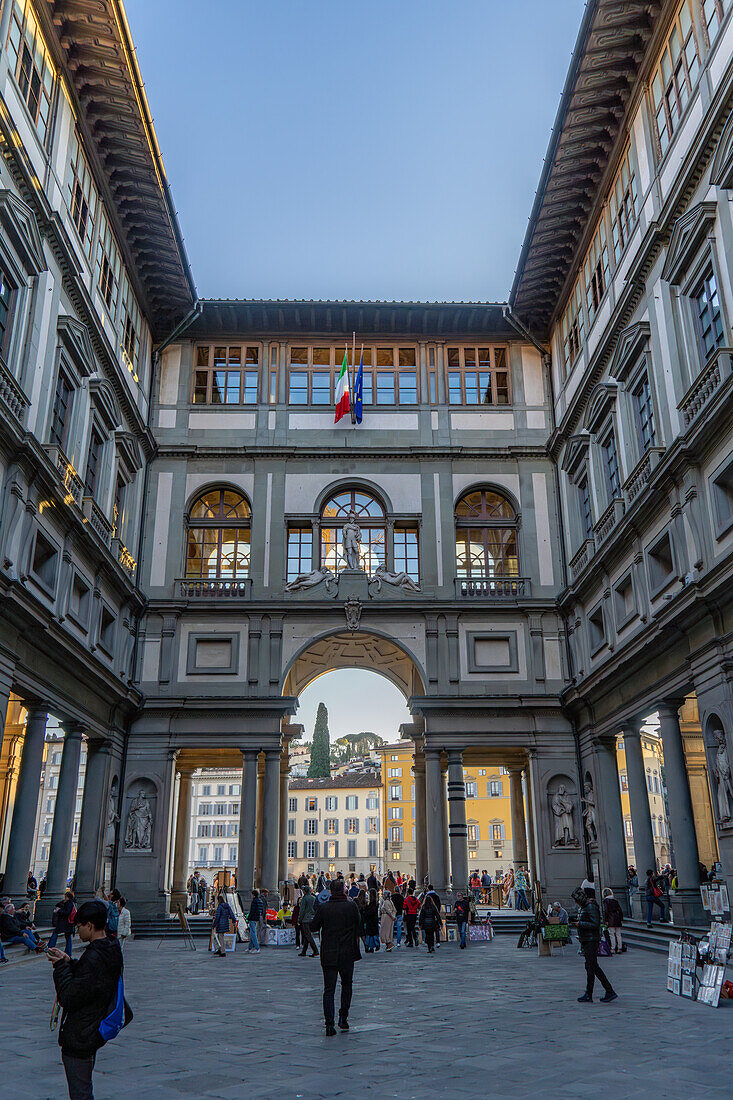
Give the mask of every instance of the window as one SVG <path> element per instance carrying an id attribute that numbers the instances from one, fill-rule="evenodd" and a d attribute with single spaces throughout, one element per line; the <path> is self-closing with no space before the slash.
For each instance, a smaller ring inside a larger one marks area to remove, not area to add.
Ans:
<path id="1" fill-rule="evenodd" d="M 635 174 L 630 162 L 629 150 L 627 149 L 610 191 L 609 201 L 612 241 L 615 261 L 618 261 L 629 239 L 637 218 L 637 188 Z"/>
<path id="2" fill-rule="evenodd" d="M 602 214 L 599 224 L 592 241 L 583 267 L 587 308 L 589 321 L 592 322 L 603 298 L 608 283 L 609 271 L 609 262 L 605 222 Z"/>
<path id="3" fill-rule="evenodd" d="M 11 311 L 11 305 L 14 292 L 16 288 L 12 282 L 7 277 L 2 269 L 0 269 L 0 353 L 7 352 Z"/>
<path id="4" fill-rule="evenodd" d="M 361 530 L 360 561 L 365 573 L 372 575 L 380 564 L 385 565 L 386 528 L 384 507 L 369 493 L 356 489 L 347 489 L 337 493 L 326 501 L 321 512 L 320 535 L 320 565 L 330 567 L 336 574 L 346 567 L 346 559 L 343 550 L 343 527 L 352 511 Z"/>
<path id="5" fill-rule="evenodd" d="M 415 581 L 419 581 L 419 564 L 418 531 L 417 527 L 408 527 L 404 528 L 395 528 L 393 534 L 394 556 L 394 572 L 399 573 L 404 572 Z"/>
<path id="6" fill-rule="evenodd" d="M 241 792 L 241 784 L 230 784 L 228 788 L 228 794 L 230 795 L 239 796 Z"/>
<path id="7" fill-rule="evenodd" d="M 617 451 L 614 431 L 611 429 L 601 444 L 605 480 L 609 502 L 620 495 L 620 483 Z"/>
<path id="8" fill-rule="evenodd" d="M 481 347 L 447 347 L 447 391 L 449 404 L 480 405 L 506 405 L 510 403 L 510 393 L 508 359 L 508 351 L 506 347 L 485 346 Z"/>
<path id="9" fill-rule="evenodd" d="M 503 839 L 503 827 L 501 823 L 494 823 L 492 826 L 492 840 L 496 842 L 501 842 Z"/>
<path id="10" fill-rule="evenodd" d="M 620 782 L 620 789 L 623 791 L 628 791 L 629 788 L 628 783 L 628 777 L 626 772 L 621 772 L 619 776 Z"/>
<path id="11" fill-rule="evenodd" d="M 358 796 L 355 796 L 346 796 L 345 802 L 345 806 L 346 810 L 354 810 L 358 809 Z"/>
<path id="12" fill-rule="evenodd" d="M 394 820 L 395 819 L 402 819 L 402 807 L 388 807 L 388 819 Z"/>
<path id="13" fill-rule="evenodd" d="M 626 838 L 633 839 L 632 823 L 630 819 L 625 819 L 624 823 Z"/>
<path id="14" fill-rule="evenodd" d="M 378 833 L 378 819 L 374 817 L 366 818 L 366 833 Z"/>
<path id="15" fill-rule="evenodd" d="M 328 811 L 334 811 L 338 809 L 338 801 L 337 796 L 326 796 L 325 803 L 325 809 Z"/>
<path id="16" fill-rule="evenodd" d="M 467 834 L 468 842 L 474 844 L 478 842 L 479 838 L 479 828 L 478 824 L 472 823 L 467 824 Z"/>
<path id="17" fill-rule="evenodd" d="M 675 566 L 670 535 L 666 532 L 648 551 L 648 561 L 651 595 L 655 596 L 675 577 Z"/>
<path id="18" fill-rule="evenodd" d="M 217 802 L 214 806 L 214 814 L 220 816 L 226 815 L 227 810 L 226 803 L 221 803 Z"/>
<path id="19" fill-rule="evenodd" d="M 305 802 L 305 810 L 310 812 L 317 811 L 317 799 L 314 797 L 306 797 Z"/>
<path id="20" fill-rule="evenodd" d="M 222 489 L 213 489 L 201 494 L 194 502 L 189 517 L 186 578 L 238 580 L 248 577 L 250 560 L 250 537 L 251 515 L 249 504 L 241 494 L 235 491 Z"/>
<path id="21" fill-rule="evenodd" d="M 297 858 L 297 841 L 289 840 L 287 843 L 287 852 L 288 858 Z"/>
<path id="22" fill-rule="evenodd" d="M 213 853 L 213 861 L 216 863 L 223 863 L 223 846 L 214 846 Z"/>
<path id="23" fill-rule="evenodd" d="M 375 796 L 371 796 L 366 798 L 366 809 L 371 810 L 378 809 L 378 798 Z"/>
<path id="24" fill-rule="evenodd" d="M 711 266 L 706 272 L 693 296 L 696 325 L 702 354 L 704 361 L 723 341 L 723 327 L 718 290 L 714 272 Z"/>
<path id="25" fill-rule="evenodd" d="M 347 858 L 351 859 L 355 858 L 357 853 L 356 849 L 357 847 L 357 842 L 354 840 L 347 840 Z"/>
<path id="26" fill-rule="evenodd" d="M 391 826 L 389 829 L 389 839 L 391 843 L 398 843 L 402 841 L 403 831 L 402 826 Z"/>
<path id="27" fill-rule="evenodd" d="M 31 9 L 30 0 L 15 0 L 9 33 L 8 50 L 11 64 L 23 98 L 28 108 L 41 140 L 45 142 L 50 124 L 55 75 L 50 56 L 46 50 L 42 34 Z"/>
<path id="28" fill-rule="evenodd" d="M 311 527 L 304 528 L 300 527 L 288 527 L 287 559 L 287 582 L 294 580 L 301 574 L 312 572 L 312 558 L 313 532 Z"/>
<path id="29" fill-rule="evenodd" d="M 338 833 L 338 820 L 331 818 L 325 820 L 324 825 L 324 831 L 327 833 L 325 834 L 334 835 Z"/>
<path id="30" fill-rule="evenodd" d="M 64 451 L 67 441 L 73 398 L 73 389 L 69 380 L 64 371 L 60 369 L 56 381 L 51 429 L 50 434 L 50 442 Z"/>
<path id="31" fill-rule="evenodd" d="M 103 442 L 101 437 L 94 426 L 91 433 L 84 484 L 84 492 L 86 496 L 95 497 L 98 486 L 100 461 Z"/>
<path id="32" fill-rule="evenodd" d="M 224 823 L 215 823 L 214 828 L 213 835 L 216 837 L 223 837 L 226 835 L 226 831 Z"/>
<path id="33" fill-rule="evenodd" d="M 370 839 L 368 842 L 368 858 L 373 858 L 377 857 L 378 853 L 378 841 L 375 839 Z"/>
<path id="34" fill-rule="evenodd" d="M 72 133 L 70 145 L 70 165 L 67 201 L 71 217 L 87 256 L 91 256 L 91 249 L 98 199 L 91 172 L 77 135 Z"/>
<path id="35" fill-rule="evenodd" d="M 292 797 L 289 800 L 289 812 L 293 813 L 297 811 L 297 799 Z"/>
<path id="36" fill-rule="evenodd" d="M 238 823 L 227 823 L 227 837 L 238 837 Z"/>
<path id="37" fill-rule="evenodd" d="M 730 5 L 731 0 L 702 0 L 702 6 L 703 14 L 708 33 L 708 37 L 711 43 L 712 43 L 723 20 L 725 13 Z"/>
<path id="38" fill-rule="evenodd" d="M 402 800 L 402 789 L 401 785 L 397 784 L 393 784 L 389 786 L 388 794 L 389 800 Z"/>
<path id="39" fill-rule="evenodd" d="M 364 346 L 363 352 L 363 382 L 362 399 L 364 405 L 416 405 L 419 399 L 416 348 L 412 347 L 390 347 Z M 337 355 L 339 366 L 341 357 Z"/>
<path id="40" fill-rule="evenodd" d="M 228 850 L 229 858 L 229 862 L 233 864 L 237 862 L 238 852 L 236 846 L 229 846 Z"/>
<path id="41" fill-rule="evenodd" d="M 47 799 L 46 808 L 46 812 L 51 814 L 54 812 L 55 804 L 55 796 Z"/>
<path id="42" fill-rule="evenodd" d="M 308 819 L 305 823 L 305 831 L 306 835 L 316 835 L 318 830 L 317 828 L 318 824 L 317 819 Z"/>
<path id="43" fill-rule="evenodd" d="M 493 780 L 488 783 L 488 793 L 489 797 L 503 797 L 503 783 L 499 780 Z"/>
<path id="44" fill-rule="evenodd" d="M 305 841 L 305 859 L 318 858 L 318 841 Z"/>
<path id="45" fill-rule="evenodd" d="M 605 623 L 603 612 L 603 608 L 602 603 L 596 606 L 588 615 L 588 629 L 591 655 L 595 653 L 604 645 L 606 640 Z"/>
<path id="46" fill-rule="evenodd" d="M 137 383 L 138 379 L 137 369 L 139 362 L 140 347 L 141 317 L 140 311 L 129 281 L 125 278 L 122 300 L 121 320 L 122 324 L 122 345 L 123 359 L 128 369 Z"/>
<path id="47" fill-rule="evenodd" d="M 117 298 L 120 270 L 120 257 L 109 222 L 103 210 L 101 210 L 99 235 L 97 245 L 97 280 L 100 292 L 112 317 L 116 315 Z"/>
<path id="48" fill-rule="evenodd" d="M 198 846 L 198 862 L 202 863 L 206 863 L 208 860 L 208 846 Z"/>
<path id="49" fill-rule="evenodd" d="M 212 809 L 211 803 L 201 803 L 199 806 L 199 814 L 204 816 L 211 815 Z"/>
<path id="50" fill-rule="evenodd" d="M 358 818 L 346 818 L 345 821 L 345 832 L 348 834 L 356 834 L 359 832 L 358 825 Z"/>
<path id="51" fill-rule="evenodd" d="M 338 841 L 327 841 L 326 844 L 326 858 L 330 859 L 334 859 L 338 857 Z"/>
<path id="52" fill-rule="evenodd" d="M 224 784 L 220 784 L 218 785 L 217 786 L 217 792 L 216 792 L 218 796 L 224 795 L 226 792 L 226 785 Z"/>
<path id="53" fill-rule="evenodd" d="M 388 768 L 388 777 L 401 777 L 402 773 L 402 768 Z"/>
<path id="54" fill-rule="evenodd" d="M 655 446 L 656 440 L 652 402 L 648 377 L 646 372 L 638 382 L 632 393 L 636 425 L 641 448 L 644 452 L 649 448 Z"/>
<path id="55" fill-rule="evenodd" d="M 259 357 L 259 346 L 196 346 L 195 353 L 193 404 L 256 404 L 258 399 Z"/>
<path id="56" fill-rule="evenodd" d="M 674 21 L 651 84 L 652 102 L 662 154 L 666 151 L 690 96 L 699 68 L 698 54 L 689 0 L 683 0 Z"/>
<path id="57" fill-rule="evenodd" d="M 393 754 L 390 754 L 390 760 L 394 762 L 395 761 L 399 760 L 399 754 L 395 753 L 391 753 Z"/>
<path id="58" fill-rule="evenodd" d="M 586 474 L 581 480 L 578 485 L 578 497 L 583 535 L 587 539 L 592 535 L 593 525 L 588 479 Z"/>
<path id="59" fill-rule="evenodd" d="M 518 575 L 517 538 L 515 511 L 504 497 L 490 490 L 481 489 L 468 492 L 458 502 L 455 513 L 456 531 L 456 564 L 458 577 L 470 577 L 487 578 Z"/>
<path id="60" fill-rule="evenodd" d="M 202 792 L 201 792 L 203 796 L 210 796 L 211 794 L 211 786 L 207 784 L 202 786 Z"/>
<path id="61" fill-rule="evenodd" d="M 562 319 L 561 331 L 562 335 L 564 364 L 566 373 L 570 370 L 578 355 L 584 340 L 584 320 L 581 285 L 579 278 L 574 288 Z"/>
<path id="62" fill-rule="evenodd" d="M 478 798 L 478 786 L 476 781 L 471 780 L 465 783 L 465 790 L 466 798 Z"/>

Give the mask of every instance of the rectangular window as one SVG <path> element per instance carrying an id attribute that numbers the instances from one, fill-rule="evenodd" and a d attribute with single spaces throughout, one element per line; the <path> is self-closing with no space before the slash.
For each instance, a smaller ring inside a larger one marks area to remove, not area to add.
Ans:
<path id="1" fill-rule="evenodd" d="M 673 23 L 651 83 L 651 97 L 662 155 L 666 151 L 689 99 L 699 70 L 698 52 L 689 0 L 683 0 Z"/>
<path id="2" fill-rule="evenodd" d="M 226 831 L 224 823 L 216 823 L 214 826 L 214 837 L 223 837 L 226 835 Z"/>
<path id="3" fill-rule="evenodd" d="M 589 486 L 587 476 L 584 476 L 578 484 L 578 496 L 583 534 L 586 539 L 592 535 L 593 526 Z"/>
<path id="4" fill-rule="evenodd" d="M 200 837 L 209 837 L 211 834 L 211 828 L 210 824 L 206 823 L 198 823 L 197 835 Z"/>
<path id="5" fill-rule="evenodd" d="M 208 860 L 208 846 L 198 846 L 198 863 L 206 863 Z"/>
<path id="6" fill-rule="evenodd" d="M 70 145 L 70 164 L 67 199 L 68 209 L 86 254 L 91 257 L 91 248 L 98 201 L 97 193 L 89 166 L 76 133 L 72 133 Z"/>
<path id="7" fill-rule="evenodd" d="M 338 823 L 337 819 L 330 818 L 332 819 L 326 819 L 324 824 L 326 834 L 333 835 L 337 834 L 338 830 Z"/>
<path id="8" fill-rule="evenodd" d="M 338 857 L 338 841 L 327 841 L 326 844 L 326 858 L 330 859 L 334 859 Z"/>
<path id="9" fill-rule="evenodd" d="M 203 796 L 210 796 L 211 794 L 211 786 L 207 784 L 208 785 L 203 785 L 202 790 L 202 792 L 201 792 Z"/>
<path id="10" fill-rule="evenodd" d="M 194 380 L 192 399 L 194 404 L 257 404 L 258 398 L 259 346 L 207 346 L 196 346 L 195 353 Z"/>
<path id="11" fill-rule="evenodd" d="M 345 821 L 345 832 L 348 834 L 357 834 L 359 830 L 358 827 L 358 818 L 346 818 Z"/>
<path id="12" fill-rule="evenodd" d="M 227 809 L 226 803 L 216 803 L 214 807 L 214 814 L 220 816 L 226 815 Z"/>
<path id="13" fill-rule="evenodd" d="M 355 840 L 347 840 L 347 858 L 352 859 L 356 857 L 357 851 L 356 853 L 357 843 Z"/>
<path id="14" fill-rule="evenodd" d="M 57 378 L 50 435 L 50 442 L 62 450 L 66 447 L 73 396 L 72 386 L 63 370 L 59 370 Z"/>
<path id="15" fill-rule="evenodd" d="M 237 848 L 234 846 L 229 846 L 228 850 L 229 856 L 229 862 L 233 864 L 236 863 L 238 854 Z"/>
<path id="16" fill-rule="evenodd" d="M 402 773 L 402 769 L 400 768 L 392 767 L 388 769 L 388 777 L 401 777 Z"/>
<path id="17" fill-rule="evenodd" d="M 477 824 L 467 824 L 467 834 L 468 842 L 474 844 L 478 842 L 479 836 L 479 828 Z"/>
<path id="18" fill-rule="evenodd" d="M 493 841 L 497 841 L 501 842 L 503 839 L 503 828 L 500 823 L 496 823 L 492 825 L 492 837 Z"/>
<path id="19" fill-rule="evenodd" d="M 388 819 L 393 820 L 402 818 L 402 807 L 388 807 Z"/>
<path id="20" fill-rule="evenodd" d="M 125 278 L 122 299 L 122 309 L 120 318 L 122 326 L 122 349 L 123 359 L 128 370 L 132 374 L 135 381 L 139 381 L 137 372 L 139 364 L 141 329 L 142 331 L 141 315 L 136 299 L 128 280 Z"/>
<path id="21" fill-rule="evenodd" d="M 101 437 L 95 428 L 92 428 L 85 475 L 84 486 L 85 495 L 91 497 L 95 497 L 98 486 L 100 458 L 103 444 Z"/>
<path id="22" fill-rule="evenodd" d="M 624 822 L 625 833 L 628 838 L 631 839 L 633 838 L 632 824 L 631 820 L 626 819 Z"/>
<path id="23" fill-rule="evenodd" d="M 627 149 L 609 194 L 609 205 L 611 221 L 611 229 L 614 258 L 618 261 L 634 228 L 637 217 L 637 188 L 635 174 L 630 162 L 629 150 Z"/>
<path id="24" fill-rule="evenodd" d="M 378 797 L 371 796 L 366 799 L 366 809 L 373 810 L 378 808 Z"/>
<path id="25" fill-rule="evenodd" d="M 112 317 L 116 316 L 117 299 L 120 271 L 120 257 L 109 222 L 103 209 L 100 208 L 100 227 L 97 245 L 97 282 L 106 306 Z"/>
<path id="26" fill-rule="evenodd" d="M 12 68 L 23 98 L 28 108 L 41 140 L 45 142 L 49 130 L 55 78 L 54 69 L 40 29 L 32 11 L 30 0 L 14 0 L 8 43 L 8 51 Z"/>
<path id="27" fill-rule="evenodd" d="M 296 822 L 294 818 L 290 817 L 288 819 L 288 830 L 288 835 L 294 836 L 296 832 Z"/>
<path id="28" fill-rule="evenodd" d="M 300 574 L 312 572 L 312 556 L 313 534 L 312 528 L 288 527 L 287 557 L 287 582 L 295 580 Z"/>
<path id="29" fill-rule="evenodd" d="M 211 803 L 201 803 L 199 806 L 199 814 L 203 816 L 211 815 L 212 809 Z"/>
<path id="30" fill-rule="evenodd" d="M 354 810 L 358 809 L 358 796 L 346 796 L 345 805 L 346 810 Z"/>
<path id="31" fill-rule="evenodd" d="M 216 863 L 223 863 L 223 846 L 214 846 L 213 853 L 213 861 Z"/>
<path id="32" fill-rule="evenodd" d="M 488 783 L 488 791 L 489 797 L 503 797 L 503 785 L 501 781 L 493 780 Z"/>
<path id="33" fill-rule="evenodd" d="M 338 800 L 336 796 L 326 796 L 325 803 L 325 809 L 328 811 L 336 811 L 338 808 Z"/>
<path id="34" fill-rule="evenodd" d="M 584 340 L 584 319 L 581 284 L 578 278 L 563 316 L 561 329 L 563 342 L 563 354 L 566 373 L 571 369 L 579 353 Z"/>
<path id="35" fill-rule="evenodd" d="M 378 855 L 378 841 L 375 839 L 370 839 L 368 842 L 368 858 L 376 858 Z"/>
<path id="36" fill-rule="evenodd" d="M 317 811 L 317 799 L 314 797 L 306 797 L 305 802 L 305 810 L 310 812 Z"/>
<path id="37" fill-rule="evenodd" d="M 389 829 L 389 839 L 391 843 L 398 843 L 402 841 L 403 830 L 401 826 L 391 826 Z"/>
<path id="38" fill-rule="evenodd" d="M 287 842 L 287 850 L 288 858 L 297 858 L 297 841 L 291 840 Z"/>
<path id="39" fill-rule="evenodd" d="M 7 352 L 11 309 L 12 296 L 16 288 L 0 268 L 0 353 Z"/>
<path id="40" fill-rule="evenodd" d="M 506 405 L 510 403 L 510 391 L 507 347 L 493 346 L 473 347 L 448 347 L 446 352 L 447 360 L 447 389 L 449 404 L 482 405 Z"/>
<path id="41" fill-rule="evenodd" d="M 297 798 L 289 797 L 289 812 L 294 813 L 292 812 L 297 812 Z"/>
<path id="42" fill-rule="evenodd" d="M 656 439 L 652 402 L 648 377 L 645 373 L 639 381 L 633 391 L 633 400 L 636 424 L 640 442 L 643 452 L 655 445 Z"/>
<path id="43" fill-rule="evenodd" d="M 698 337 L 703 360 L 707 360 L 708 356 L 723 343 L 723 328 L 719 297 L 716 279 L 711 266 L 706 272 L 693 296 Z"/>
<path id="44" fill-rule="evenodd" d="M 401 785 L 394 784 L 389 786 L 388 796 L 390 800 L 397 801 L 402 800 L 402 789 Z"/>
<path id="45" fill-rule="evenodd" d="M 614 431 L 611 430 L 601 444 L 605 478 L 609 501 L 620 496 L 620 483 L 617 451 Z"/>
<path id="46" fill-rule="evenodd" d="M 465 784 L 465 792 L 466 798 L 478 798 L 478 789 L 476 781 L 467 781 Z"/>
<path id="47" fill-rule="evenodd" d="M 702 7 L 703 15 L 707 29 L 709 41 L 712 43 L 723 20 L 725 13 L 730 5 L 731 0 L 702 0 Z"/>
<path id="48" fill-rule="evenodd" d="M 583 267 L 587 308 L 589 321 L 592 322 L 603 298 L 608 283 L 609 273 L 609 262 L 605 222 L 602 214 L 601 219 L 592 241 Z"/>
<path id="49" fill-rule="evenodd" d="M 217 790 L 216 794 L 220 796 L 225 794 L 226 792 L 226 785 L 224 784 L 220 784 L 218 785 L 217 786 Z"/>
<path id="50" fill-rule="evenodd" d="M 318 830 L 317 828 L 318 824 L 317 819 L 310 819 L 305 822 L 305 831 L 306 835 L 316 835 Z"/>
<path id="51" fill-rule="evenodd" d="M 418 528 L 411 527 L 409 528 L 395 528 L 393 533 L 394 545 L 394 569 L 396 573 L 405 572 L 412 580 L 419 582 L 419 555 Z"/>
<path id="52" fill-rule="evenodd" d="M 374 833 L 378 832 L 378 818 L 371 817 L 366 819 L 366 833 Z"/>

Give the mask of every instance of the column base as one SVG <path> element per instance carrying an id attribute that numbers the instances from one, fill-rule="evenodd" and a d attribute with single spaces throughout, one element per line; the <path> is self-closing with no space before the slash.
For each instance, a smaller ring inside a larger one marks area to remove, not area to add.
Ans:
<path id="1" fill-rule="evenodd" d="M 170 895 L 170 913 L 175 916 L 177 913 L 177 908 L 179 904 L 181 904 L 185 915 L 188 902 L 188 894 L 184 891 L 172 891 Z"/>
<path id="2" fill-rule="evenodd" d="M 675 927 L 691 927 L 704 928 L 709 926 L 711 921 L 710 914 L 704 910 L 699 890 L 687 888 L 677 890 L 670 898 Z"/>
<path id="3" fill-rule="evenodd" d="M 54 908 L 64 900 L 65 894 L 50 894 L 46 892 L 43 897 L 36 902 L 34 913 L 34 920 L 37 925 L 50 923 L 51 918 Z"/>

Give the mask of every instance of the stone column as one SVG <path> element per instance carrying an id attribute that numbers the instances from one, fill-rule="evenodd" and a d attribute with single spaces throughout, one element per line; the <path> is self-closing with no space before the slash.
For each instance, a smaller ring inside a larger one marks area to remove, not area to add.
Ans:
<path id="1" fill-rule="evenodd" d="M 442 818 L 441 833 L 443 841 L 443 865 L 445 869 L 445 875 L 446 889 L 450 884 L 450 849 L 448 819 L 447 806 L 447 767 L 445 771 L 441 768 L 441 785 L 442 789 L 441 802 L 441 814 Z"/>
<path id="2" fill-rule="evenodd" d="M 13 679 L 14 665 L 14 660 L 1 651 L 0 654 L 0 748 L 2 745 Z"/>
<path id="3" fill-rule="evenodd" d="M 426 791 L 425 760 L 422 754 L 415 753 L 414 775 L 415 781 L 415 853 L 416 857 L 415 878 L 418 885 L 422 884 L 428 872 L 427 861 L 426 819 L 425 811 L 426 807 Z"/>
<path id="4" fill-rule="evenodd" d="M 27 711 L 26 726 L 13 813 L 3 887 L 3 893 L 14 898 L 25 898 L 28 873 L 32 857 L 34 831 L 38 805 L 47 715 L 45 707 L 30 705 Z"/>
<path id="5" fill-rule="evenodd" d="M 285 882 L 288 877 L 288 860 L 287 855 L 288 837 L 287 832 L 288 810 L 289 772 L 289 755 L 286 747 L 281 755 L 280 766 L 280 801 L 278 878 L 279 882 Z"/>
<path id="6" fill-rule="evenodd" d="M 192 769 L 180 768 L 179 773 L 179 787 L 174 846 L 171 903 L 171 911 L 175 913 L 178 903 L 182 904 L 185 912 L 186 904 L 186 887 L 188 876 L 190 848 L 191 803 L 192 799 Z"/>
<path id="7" fill-rule="evenodd" d="M 428 877 L 436 890 L 445 892 L 447 885 L 447 868 L 445 862 L 445 848 L 443 831 L 444 813 L 443 783 L 439 750 L 425 749 L 426 815 Z"/>
<path id="8" fill-rule="evenodd" d="M 659 704 L 658 709 L 664 756 L 664 771 L 668 800 L 670 822 L 678 881 L 678 887 L 673 900 L 675 923 L 702 926 L 707 922 L 699 891 L 699 858 L 692 803 L 678 712 L 683 700 L 669 699 Z"/>
<path id="9" fill-rule="evenodd" d="M 508 769 L 510 780 L 510 800 L 513 860 L 515 871 L 519 868 L 526 870 L 528 866 L 528 858 L 527 841 L 521 768 L 513 767 Z"/>
<path id="10" fill-rule="evenodd" d="M 264 776 L 265 772 L 264 753 L 261 758 L 258 753 L 257 760 L 257 788 L 256 811 L 255 854 L 255 886 L 260 889 L 263 885 L 262 870 L 264 824 L 263 826 L 264 803 Z"/>
<path id="11" fill-rule="evenodd" d="M 627 874 L 627 862 L 624 836 L 623 815 L 620 794 L 620 784 L 617 761 L 616 735 L 599 739 L 596 746 L 596 771 L 599 789 L 596 800 L 596 824 L 599 845 L 605 857 L 604 864 L 608 881 L 602 884 L 611 888 L 625 912 L 629 913 Z"/>
<path id="12" fill-rule="evenodd" d="M 81 815 L 77 844 L 77 857 L 75 870 L 77 903 L 93 898 L 100 882 L 102 847 L 107 828 L 106 812 L 107 790 L 111 743 L 107 740 L 89 739 L 87 743 L 87 753 Z"/>
<path id="13" fill-rule="evenodd" d="M 279 749 L 268 749 L 265 753 L 263 816 L 262 863 L 262 887 L 269 891 L 270 901 L 279 896 L 278 891 L 279 820 L 280 816 L 280 758 L 281 754 Z"/>
<path id="14" fill-rule="evenodd" d="M 251 897 L 254 880 L 256 828 L 257 828 L 258 750 L 242 750 L 243 761 L 240 806 L 238 849 L 237 888 L 242 906 L 246 913 Z"/>
<path id="15" fill-rule="evenodd" d="M 448 802 L 450 854 L 453 890 L 467 891 L 469 878 L 467 838 L 466 805 L 465 786 L 463 772 L 463 753 L 459 750 L 450 750 L 447 755 L 448 759 Z"/>
<path id="16" fill-rule="evenodd" d="M 65 733 L 54 812 L 47 873 L 47 887 L 39 909 L 39 916 L 50 915 L 55 905 L 63 898 L 67 885 L 78 786 L 83 727 L 78 722 L 71 721 L 63 723 Z"/>
<path id="17" fill-rule="evenodd" d="M 656 869 L 656 858 L 651 821 L 651 817 L 640 733 L 641 722 L 632 722 L 623 727 L 624 746 L 633 834 L 635 864 L 641 888 L 645 880 L 646 869 Z"/>

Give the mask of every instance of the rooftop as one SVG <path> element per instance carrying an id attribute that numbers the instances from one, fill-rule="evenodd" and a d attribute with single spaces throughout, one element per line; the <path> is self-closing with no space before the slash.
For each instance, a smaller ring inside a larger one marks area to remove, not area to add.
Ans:
<path id="1" fill-rule="evenodd" d="M 373 788 L 381 784 L 381 777 L 378 771 L 367 773 L 360 773 L 349 776 L 344 776 L 292 779 L 289 783 L 289 790 L 327 790 L 349 788 Z"/>

